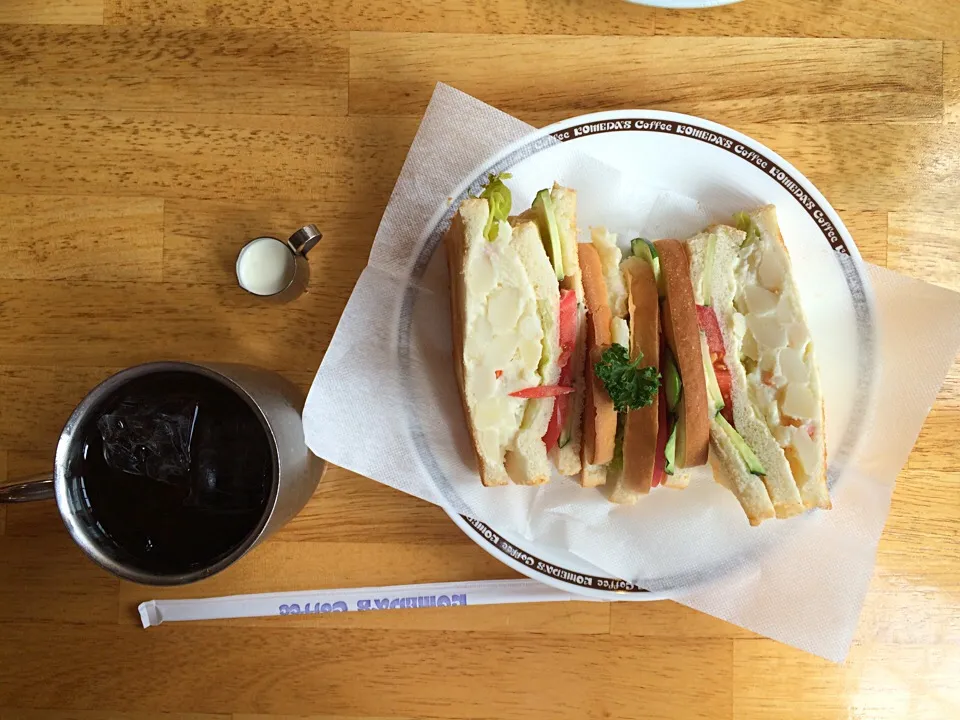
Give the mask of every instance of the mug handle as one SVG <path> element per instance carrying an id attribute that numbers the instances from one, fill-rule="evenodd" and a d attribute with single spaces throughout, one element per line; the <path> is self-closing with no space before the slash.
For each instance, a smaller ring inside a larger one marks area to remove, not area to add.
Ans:
<path id="1" fill-rule="evenodd" d="M 302 227 L 298 230 L 288 239 L 287 243 L 296 255 L 304 256 L 319 243 L 322 238 L 322 234 L 316 226 L 317 225 L 309 224 Z"/>
<path id="2" fill-rule="evenodd" d="M 48 473 L 31 477 L 20 483 L 8 486 L 0 487 L 0 504 L 24 503 L 41 500 L 50 500 L 55 498 L 55 488 L 52 474 Z"/>

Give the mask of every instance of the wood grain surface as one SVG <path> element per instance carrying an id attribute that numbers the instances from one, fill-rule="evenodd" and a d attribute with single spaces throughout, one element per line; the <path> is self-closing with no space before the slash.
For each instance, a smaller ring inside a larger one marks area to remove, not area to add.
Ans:
<path id="1" fill-rule="evenodd" d="M 163 358 L 248 362 L 280 371 L 306 389 L 367 257 L 378 222 L 434 84 L 443 80 L 536 125 L 580 113 L 625 106 L 693 112 L 733 126 L 775 149 L 805 173 L 836 206 L 868 261 L 960 291 L 960 5 L 954 0 L 753 0 L 703 11 L 667 11 L 610 0 L 415 0 L 0 0 L 0 435 L 0 482 L 49 469 L 61 424 L 89 388 L 123 366 Z M 340 719 L 703 718 L 746 720 L 950 720 L 960 717 L 960 364 L 952 369 L 899 481 L 850 660 L 838 667 L 673 603 L 606 604 L 581 602 L 203 622 L 142 631 L 134 609 L 143 599 L 421 582 L 515 577 L 430 505 L 333 467 L 305 510 L 262 547 L 224 573 L 186 590 L 144 588 L 112 578 L 89 563 L 69 539 L 52 504 L 0 506 L 0 720 Z M 259 303 L 233 286 L 233 261 L 242 241 L 258 235 L 284 235 L 307 221 L 321 225 L 326 238 L 312 253 L 312 290 L 287 307 Z"/>

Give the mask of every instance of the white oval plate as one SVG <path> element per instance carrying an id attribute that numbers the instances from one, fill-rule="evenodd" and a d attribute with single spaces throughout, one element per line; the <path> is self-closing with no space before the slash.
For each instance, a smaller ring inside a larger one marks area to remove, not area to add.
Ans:
<path id="1" fill-rule="evenodd" d="M 728 221 L 734 212 L 770 203 L 777 205 L 779 222 L 793 262 L 795 277 L 819 357 L 831 360 L 820 364 L 826 409 L 830 483 L 836 482 L 860 435 L 873 388 L 875 349 L 874 315 L 868 282 L 855 263 L 839 262 L 844 255 L 859 260 L 859 253 L 838 215 L 812 183 L 782 158 L 755 140 L 722 125 L 691 116 L 657 111 L 621 110 L 576 117 L 535 132 L 483 164 L 464 183 L 454 201 L 438 209 L 413 270 L 411 288 L 421 281 L 455 209 L 466 196 L 477 193 L 490 172 L 510 171 L 520 186 L 547 187 L 557 178 L 556 169 L 587 155 L 628 176 L 640 170 L 666 197 L 675 195 L 693 199 L 706 218 L 696 227 L 669 227 L 670 208 L 660 209 L 667 223 L 652 223 L 664 232 L 656 237 L 690 235 L 712 222 Z M 456 512 L 458 491 L 433 457 L 431 433 L 424 433 L 415 412 L 411 412 L 411 429 L 447 513 L 467 535 L 498 559 L 527 576 L 565 590 L 604 599 L 656 599 L 670 592 L 654 593 L 613 577 L 573 553 L 494 528 Z M 669 578 L 657 578 L 661 588 L 687 589 L 747 563 L 779 536 L 750 531 L 730 542 L 723 559 L 709 567 L 699 566 L 697 556 L 688 557 Z M 578 225 L 603 224 L 613 229 L 637 227 L 636 207 L 594 191 L 590 202 L 581 195 Z M 400 360 L 409 355 L 410 325 L 417 308 L 411 307 L 399 332 Z M 711 483 L 671 495 L 693 499 L 696 493 L 725 492 Z M 514 195 L 515 207 L 524 207 L 533 199 Z M 656 492 L 644 502 L 660 503 Z M 667 500 L 680 508 L 687 500 Z"/>

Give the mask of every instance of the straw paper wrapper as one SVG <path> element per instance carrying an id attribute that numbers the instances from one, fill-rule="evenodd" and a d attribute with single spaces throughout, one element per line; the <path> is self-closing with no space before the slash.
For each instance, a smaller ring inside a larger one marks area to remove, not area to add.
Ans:
<path id="1" fill-rule="evenodd" d="M 167 622 L 198 621 L 231 618 L 282 616 L 424 608 L 569 601 L 577 597 L 532 580 L 504 580 L 419 584 L 415 585 L 298 591 L 177 600 L 153 600 L 141 603 L 138 608 L 143 627 L 148 628 Z"/>
<path id="2" fill-rule="evenodd" d="M 451 88 L 439 85 L 420 127 L 378 231 L 369 262 L 352 295 L 311 389 L 303 417 L 310 449 L 331 462 L 415 496 L 446 506 L 525 540 L 526 549 L 563 548 L 613 576 L 668 594 L 683 604 L 834 661 L 841 661 L 848 651 L 874 565 L 876 546 L 888 513 L 893 485 L 960 345 L 960 295 L 874 267 L 865 269 L 873 289 L 877 366 L 862 369 L 873 377 L 872 403 L 857 410 L 867 418 L 858 441 L 841 464 L 831 465 L 832 510 L 749 528 L 734 497 L 711 481 L 707 470 L 684 491 L 658 490 L 633 507 L 619 507 L 563 478 L 541 487 L 482 488 L 477 476 L 452 365 L 448 281 L 443 248 L 426 254 L 427 234 L 444 207 L 489 159 L 534 130 L 530 126 Z M 623 226 L 622 207 L 643 217 L 641 230 L 647 237 L 688 236 L 705 227 L 711 214 L 695 199 L 643 187 L 591 157 L 570 152 L 549 167 L 550 176 L 515 180 L 514 208 L 528 207 L 536 190 L 555 181 L 577 188 L 579 225 Z M 853 260 L 843 255 L 838 263 L 824 263 L 824 272 L 858 273 Z M 825 390 L 847 392 L 841 382 L 831 387 L 828 372 Z M 821 369 L 831 359 L 820 356 Z"/>

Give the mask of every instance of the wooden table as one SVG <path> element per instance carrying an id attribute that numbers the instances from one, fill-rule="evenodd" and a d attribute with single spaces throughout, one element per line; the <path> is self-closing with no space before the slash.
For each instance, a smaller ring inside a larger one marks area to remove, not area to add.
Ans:
<path id="1" fill-rule="evenodd" d="M 375 229 L 435 81 L 443 80 L 537 125 L 594 109 L 645 107 L 693 113 L 734 126 L 774 148 L 816 183 L 840 212 L 867 260 L 956 289 L 960 288 L 960 8 L 955 0 L 750 0 L 726 9 L 676 13 L 599 0 L 0 0 L 0 479 L 47 469 L 61 423 L 89 387 L 120 367 L 160 358 L 241 361 L 278 369 L 306 388 L 366 259 Z M 150 597 L 509 577 L 513 575 L 460 533 L 437 508 L 333 468 L 302 515 L 236 567 L 191 589 L 165 593 L 120 582 L 97 569 L 70 543 L 51 504 L 0 508 L 0 718 L 119 720 L 188 713 L 193 717 L 532 718 L 943 719 L 960 717 L 960 445 L 960 369 L 955 367 L 900 478 L 855 647 L 845 666 L 835 666 L 674 604 L 566 604 L 280 618 L 138 629 L 134 606 Z M 318 222 L 327 236 L 313 256 L 314 291 L 288 307 L 264 306 L 233 287 L 232 263 L 241 241 L 258 234 L 286 234 L 305 222 Z"/>

